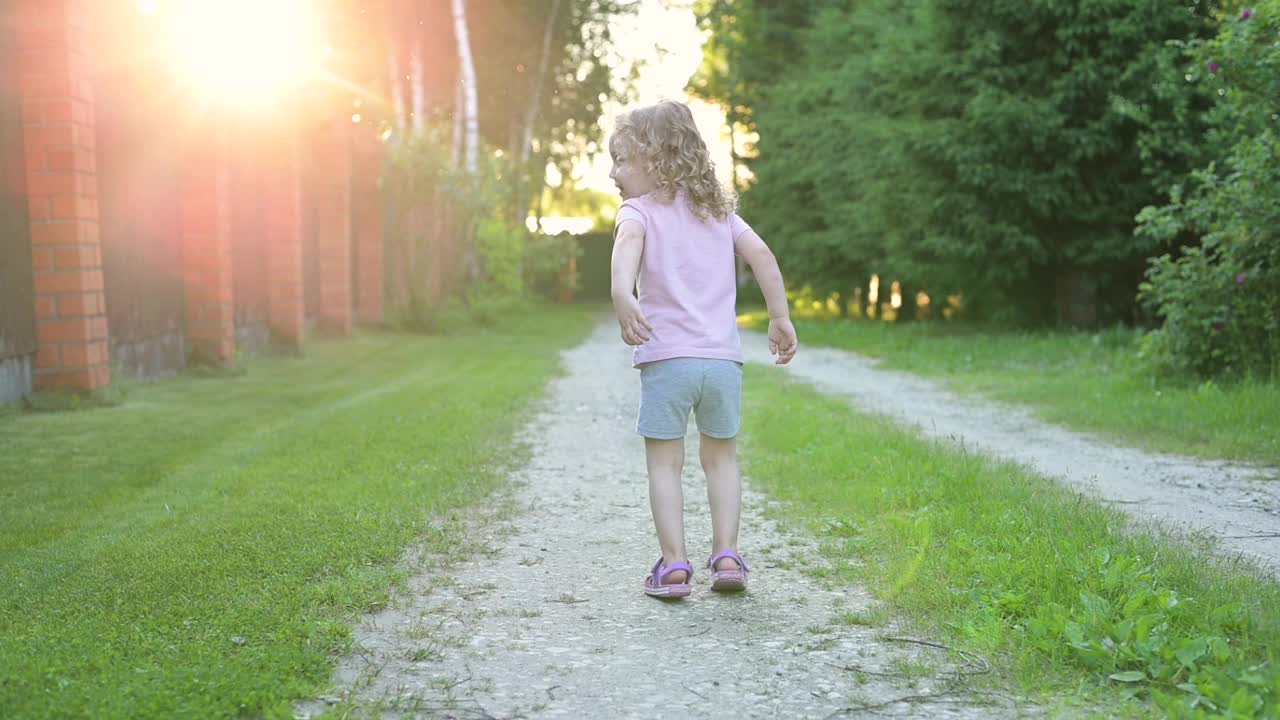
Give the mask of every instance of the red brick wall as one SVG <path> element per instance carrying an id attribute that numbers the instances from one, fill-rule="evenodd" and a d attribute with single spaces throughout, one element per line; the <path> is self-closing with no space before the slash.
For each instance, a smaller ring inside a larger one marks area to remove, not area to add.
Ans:
<path id="1" fill-rule="evenodd" d="M 356 309 L 358 323 L 379 324 L 384 323 L 384 273 L 385 269 L 384 246 L 384 202 L 378 183 L 383 168 L 384 146 L 380 138 L 365 124 L 356 129 L 353 139 L 352 197 L 352 227 L 354 248 Z"/>
<path id="2" fill-rule="evenodd" d="M 185 293 L 185 320 L 189 357 L 213 364 L 228 364 L 235 356 L 235 334 L 228 177 L 229 173 L 226 140 L 221 128 L 213 126 L 196 137 L 195 147 L 189 147 L 185 158 L 182 189 L 181 216 L 183 259 L 182 271 Z"/>
<path id="3" fill-rule="evenodd" d="M 88 15 L 85 3 L 77 0 L 19 0 L 17 29 L 20 87 L 23 103 L 25 158 L 39 350 L 36 355 L 34 381 L 37 389 L 63 388 L 93 391 L 110 383 L 107 321 L 103 294 L 104 284 L 99 239 L 93 93 L 89 78 Z"/>
<path id="4" fill-rule="evenodd" d="M 339 117 L 317 135 L 312 151 L 316 160 L 315 166 L 319 174 L 314 183 L 316 196 L 310 199 L 313 204 L 320 285 L 319 322 L 326 329 L 345 334 L 351 332 L 353 325 L 351 203 L 351 120 Z"/>
<path id="5" fill-rule="evenodd" d="M 305 305 L 302 249 L 303 245 L 300 164 L 298 143 L 288 130 L 281 130 L 275 135 L 276 143 L 263 155 L 262 176 L 266 185 L 264 192 L 264 220 L 266 228 L 269 321 L 273 342 L 300 348 L 305 339 Z"/>
<path id="6" fill-rule="evenodd" d="M 258 302 L 275 341 L 298 347 L 306 340 L 306 285 L 318 284 L 320 322 L 341 332 L 350 332 L 355 322 L 383 321 L 383 206 L 376 184 L 381 171 L 382 143 L 338 108 L 323 137 L 304 140 L 295 117 L 270 126 L 264 121 L 248 122 L 237 130 L 253 133 L 253 190 L 229 187 L 234 166 L 222 141 L 229 127 L 178 102 L 173 117 L 157 121 L 153 110 L 104 116 L 127 124 L 132 136 L 152 131 L 147 122 L 184 122 L 182 137 L 158 135 L 155 150 L 167 172 L 152 169 L 133 145 L 119 152 L 102 175 L 93 80 L 137 51 L 144 34 L 118 29 L 139 22 L 134 3 L 79 0 L 17 0 L 16 38 L 25 183 L 30 221 L 37 351 L 34 363 L 36 388 L 98 389 L 110 383 L 108 296 L 104 291 L 103 242 L 132 242 L 144 224 L 149 239 L 174 250 L 172 254 L 147 255 L 158 274 L 181 286 L 181 315 L 189 351 L 206 359 L 227 363 L 236 353 L 236 289 L 233 230 L 248 218 L 259 249 L 254 267 L 262 287 Z M 112 82 L 111 109 L 170 93 L 182 97 L 166 66 L 150 66 L 119 86 Z M 302 152 L 310 159 L 315 257 L 304 257 Z M 100 212 L 99 186 L 112 190 L 111 212 Z M 137 219 L 154 215 L 168 219 L 145 223 Z"/>

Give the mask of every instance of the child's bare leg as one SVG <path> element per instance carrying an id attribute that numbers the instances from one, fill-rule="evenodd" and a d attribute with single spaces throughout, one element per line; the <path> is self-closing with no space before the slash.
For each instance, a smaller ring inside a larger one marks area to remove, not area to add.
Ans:
<path id="1" fill-rule="evenodd" d="M 649 483 L 650 501 L 662 555 L 665 564 L 688 560 L 683 521 L 683 496 L 681 479 L 685 455 L 683 438 L 672 440 L 660 440 L 645 438 Z M 677 571 L 666 577 L 665 582 L 678 584 L 688 582 L 687 574 L 683 571 Z"/>
<path id="2" fill-rule="evenodd" d="M 699 451 L 701 463 L 706 477 L 712 526 L 713 555 L 725 549 L 738 549 L 741 499 L 741 484 L 736 453 L 736 438 L 720 439 L 701 434 Z M 734 570 L 739 569 L 736 563 L 730 558 L 723 558 L 716 565 L 716 570 Z"/>

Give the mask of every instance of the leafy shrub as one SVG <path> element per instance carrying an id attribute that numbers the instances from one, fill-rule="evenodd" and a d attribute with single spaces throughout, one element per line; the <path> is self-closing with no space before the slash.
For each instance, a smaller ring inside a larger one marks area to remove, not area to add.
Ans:
<path id="1" fill-rule="evenodd" d="M 536 234 L 529 237 L 525 252 L 524 269 L 526 286 L 538 294 L 548 298 L 556 298 L 561 290 L 578 290 L 578 274 L 576 269 L 568 270 L 572 261 L 576 260 L 581 254 L 581 248 L 575 237 L 567 233 L 561 233 L 556 235 Z"/>
<path id="2" fill-rule="evenodd" d="M 1242 718 L 1275 716 L 1280 710 L 1280 672 L 1267 660 L 1248 656 L 1233 645 L 1232 638 L 1248 635 L 1251 618 L 1246 609 L 1237 604 L 1208 608 L 1165 587 L 1156 571 L 1136 557 L 1114 556 L 1105 548 L 1097 550 L 1088 565 L 1078 569 L 1079 602 L 1068 606 L 1050 602 L 1029 613 L 1025 622 L 1028 640 L 1051 656 L 1060 656 L 1064 650 L 1072 660 L 1093 669 L 1113 681 L 1132 685 L 1135 693 L 1149 688 L 1156 703 L 1172 718 Z"/>
<path id="3" fill-rule="evenodd" d="M 1144 355 L 1161 367 L 1198 376 L 1245 375 L 1280 376 L 1280 206 L 1274 200 L 1280 196 L 1280 47 L 1280 0 L 1268 0 L 1228 21 L 1217 38 L 1188 48 L 1195 65 L 1186 75 L 1216 85 L 1219 101 L 1211 114 L 1214 137 L 1229 139 L 1226 157 L 1188 176 L 1185 188 L 1174 188 L 1169 205 L 1145 208 L 1138 216 L 1140 237 L 1165 242 L 1181 239 L 1199 242 L 1183 249 L 1179 256 L 1168 254 L 1152 259 L 1138 298 L 1164 322 L 1144 340 Z"/>
<path id="4" fill-rule="evenodd" d="M 477 233 L 477 246 L 485 262 L 485 282 L 489 294 L 505 297 L 518 298 L 523 297 L 525 290 L 524 275 L 522 269 L 529 232 L 521 227 L 516 227 L 496 217 L 491 217 L 479 222 Z"/>

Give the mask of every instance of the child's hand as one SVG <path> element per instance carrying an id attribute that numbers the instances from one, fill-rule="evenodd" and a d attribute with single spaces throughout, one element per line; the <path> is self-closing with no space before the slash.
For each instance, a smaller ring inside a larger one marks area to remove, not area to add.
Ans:
<path id="1" fill-rule="evenodd" d="M 798 341 L 795 329 L 789 317 L 770 318 L 768 333 L 769 348 L 771 353 L 777 356 L 775 364 L 787 364 L 795 355 L 798 348 Z"/>
<path id="2" fill-rule="evenodd" d="M 620 327 L 623 340 L 629 345 L 639 345 L 649 340 L 652 328 L 645 318 L 635 297 L 628 295 L 622 298 L 615 299 L 615 310 Z"/>

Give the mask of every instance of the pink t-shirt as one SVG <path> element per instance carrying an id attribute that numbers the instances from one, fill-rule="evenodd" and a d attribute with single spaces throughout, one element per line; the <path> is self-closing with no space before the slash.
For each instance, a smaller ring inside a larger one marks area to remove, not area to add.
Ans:
<path id="1" fill-rule="evenodd" d="M 638 221 L 646 231 L 637 285 L 640 308 L 652 328 L 649 340 L 634 349 L 634 366 L 670 358 L 687 357 L 743 361 L 736 319 L 736 277 L 734 243 L 750 227 L 735 213 L 722 220 L 701 221 L 693 213 L 682 194 L 671 203 L 665 205 L 650 194 L 624 201 L 617 215 L 615 229 L 628 219 Z"/>

